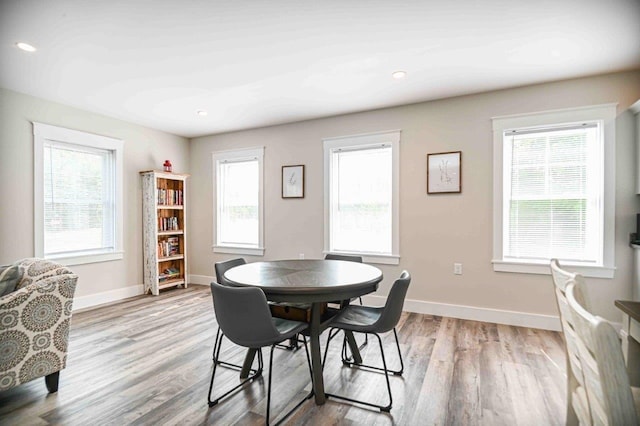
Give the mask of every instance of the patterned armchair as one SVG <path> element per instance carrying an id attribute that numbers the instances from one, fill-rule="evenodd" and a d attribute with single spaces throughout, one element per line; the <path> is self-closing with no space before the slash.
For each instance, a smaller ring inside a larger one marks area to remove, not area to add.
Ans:
<path id="1" fill-rule="evenodd" d="M 23 273 L 15 291 L 0 298 L 0 391 L 9 389 L 39 377 L 45 377 L 46 386 L 50 393 L 56 392 L 58 388 L 59 373 L 66 365 L 67 350 L 73 298 L 78 277 L 68 268 L 51 261 L 34 258 L 26 258 L 13 263 L 22 267 Z"/>

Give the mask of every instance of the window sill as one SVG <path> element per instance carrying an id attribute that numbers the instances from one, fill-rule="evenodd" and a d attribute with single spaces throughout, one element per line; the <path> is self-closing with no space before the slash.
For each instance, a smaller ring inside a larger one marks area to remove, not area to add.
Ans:
<path id="1" fill-rule="evenodd" d="M 124 252 L 118 250 L 117 252 L 99 253 L 80 255 L 50 255 L 45 257 L 46 259 L 54 261 L 66 266 L 78 265 L 96 263 L 120 260 L 124 258 Z"/>
<path id="2" fill-rule="evenodd" d="M 388 255 L 384 254 L 377 254 L 358 252 L 336 252 L 324 251 L 323 254 L 335 254 L 344 255 L 361 256 L 364 263 L 375 264 L 399 265 L 400 256 L 392 254 Z"/>
<path id="3" fill-rule="evenodd" d="M 518 262 L 499 260 L 492 260 L 494 272 L 504 272 L 551 275 L 549 263 L 536 263 Z M 603 266 L 594 266 L 574 265 L 566 263 L 562 263 L 562 265 L 572 272 L 579 273 L 585 277 L 598 278 L 606 278 L 610 279 L 614 277 L 615 267 Z"/>
<path id="4" fill-rule="evenodd" d="M 232 246 L 220 245 L 216 245 L 212 247 L 214 253 L 220 253 L 237 254 L 248 255 L 263 256 L 265 248 L 253 247 Z"/>

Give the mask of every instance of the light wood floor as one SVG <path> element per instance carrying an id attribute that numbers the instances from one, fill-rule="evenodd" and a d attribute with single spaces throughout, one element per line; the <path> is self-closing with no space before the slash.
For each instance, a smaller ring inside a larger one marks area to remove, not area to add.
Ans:
<path id="1" fill-rule="evenodd" d="M 84 425 L 264 424 L 266 397 L 266 376 L 211 410 L 207 407 L 206 397 L 212 366 L 211 356 L 216 326 L 209 289 L 203 285 L 163 292 L 159 297 L 141 296 L 111 306 L 74 314 L 70 334 L 70 350 L 67 368 L 61 372 L 59 393 L 48 395 L 42 378 L 0 394 L 0 424 L 30 425 L 47 424 Z M 309 399 L 285 424 L 450 425 L 549 425 L 563 423 L 565 415 L 565 361 L 561 334 L 554 332 L 408 313 L 404 313 L 397 329 L 405 362 L 405 374 L 401 377 L 391 377 L 394 403 L 390 414 L 384 414 L 330 400 L 324 406 L 317 406 Z M 383 403 L 386 397 L 385 375 L 342 368 L 339 359 L 339 342 L 332 342 L 324 374 L 326 391 L 353 395 Z M 272 420 L 310 389 L 304 350 L 293 352 L 276 349 L 274 365 Z M 243 353 L 226 339 L 222 358 L 241 360 Z M 237 382 L 237 372 L 221 368 L 218 384 L 226 385 Z M 390 332 L 385 338 L 388 363 L 396 365 L 393 336 Z M 379 361 L 377 346 L 372 339 L 363 353 L 365 360 Z"/>

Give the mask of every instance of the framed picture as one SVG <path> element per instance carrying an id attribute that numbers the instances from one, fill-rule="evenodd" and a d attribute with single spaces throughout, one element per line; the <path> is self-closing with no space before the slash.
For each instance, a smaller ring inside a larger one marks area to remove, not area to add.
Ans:
<path id="1" fill-rule="evenodd" d="M 461 193 L 461 169 L 462 155 L 461 151 L 456 151 L 452 152 L 427 154 L 427 194 L 446 193 Z"/>
<path id="2" fill-rule="evenodd" d="M 304 170 L 305 165 L 291 165 L 287 166 L 282 166 L 282 198 L 304 198 L 304 179 L 305 175 Z"/>

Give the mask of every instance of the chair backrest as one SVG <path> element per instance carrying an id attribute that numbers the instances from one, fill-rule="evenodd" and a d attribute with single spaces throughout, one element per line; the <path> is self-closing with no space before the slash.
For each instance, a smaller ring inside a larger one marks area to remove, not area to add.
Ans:
<path id="1" fill-rule="evenodd" d="M 374 325 L 376 332 L 381 333 L 392 330 L 397 324 L 400 318 L 402 312 L 404 301 L 411 279 L 409 272 L 405 270 L 401 275 L 394 283 L 390 291 L 381 315 Z"/>
<path id="2" fill-rule="evenodd" d="M 574 280 L 570 281 L 566 290 L 568 305 L 575 324 L 589 403 L 593 425 L 635 425 L 639 424 L 621 347 L 616 331 L 606 320 L 592 314 L 584 308 L 584 282 L 581 276 L 577 275 Z"/>
<path id="3" fill-rule="evenodd" d="M 223 285 L 227 285 L 227 281 L 224 278 L 224 273 L 228 270 L 236 266 L 247 264 L 244 258 L 236 258 L 225 261 L 217 262 L 214 264 L 216 276 L 216 282 Z"/>
<path id="4" fill-rule="evenodd" d="M 214 308 L 218 324 L 225 336 L 238 345 L 251 348 L 257 348 L 274 343 L 280 334 L 272 321 L 272 317 L 263 291 L 256 287 L 231 287 L 212 282 L 211 287 Z"/>
<path id="5" fill-rule="evenodd" d="M 349 261 L 361 263 L 363 261 L 361 256 L 342 255 L 336 254 L 326 254 L 325 256 L 325 260 L 336 260 Z"/>
<path id="6" fill-rule="evenodd" d="M 557 260 L 552 258 L 551 263 L 551 272 L 555 289 L 556 299 L 560 316 L 561 324 L 571 371 L 566 374 L 572 374 L 574 379 L 580 385 L 584 387 L 584 377 L 582 369 L 581 358 L 578 348 L 576 331 L 575 329 L 574 320 L 569 308 L 566 296 L 566 288 L 569 282 L 575 281 L 576 275 L 561 268 Z M 582 289 L 585 306 L 590 307 L 586 293 L 586 289 Z"/>

